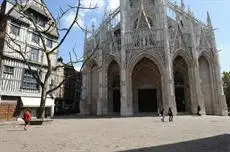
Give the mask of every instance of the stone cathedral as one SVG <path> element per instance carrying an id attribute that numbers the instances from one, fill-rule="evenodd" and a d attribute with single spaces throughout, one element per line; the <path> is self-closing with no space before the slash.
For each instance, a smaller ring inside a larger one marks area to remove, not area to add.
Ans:
<path id="1" fill-rule="evenodd" d="M 90 33 L 85 33 L 85 37 L 84 56 L 86 63 L 83 69 L 82 90 L 80 106 L 81 114 L 110 115 L 116 113 L 122 116 L 131 116 L 140 113 L 158 113 L 163 107 L 166 111 L 170 106 L 175 114 L 179 113 L 194 114 L 197 112 L 197 107 L 200 106 L 202 114 L 219 115 L 226 115 L 228 114 L 225 96 L 223 91 L 218 53 L 216 46 L 215 36 L 209 13 L 207 13 L 207 23 L 204 23 L 196 18 L 190 9 L 186 9 L 183 0 L 180 5 L 171 2 L 167 0 L 120 0 L 120 7 L 105 16 L 99 28 Z"/>

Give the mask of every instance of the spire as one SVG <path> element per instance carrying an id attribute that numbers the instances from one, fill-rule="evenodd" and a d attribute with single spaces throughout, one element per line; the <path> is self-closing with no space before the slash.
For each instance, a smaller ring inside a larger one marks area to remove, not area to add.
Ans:
<path id="1" fill-rule="evenodd" d="M 181 9 L 184 10 L 185 9 L 184 0 L 181 0 Z"/>
<path id="2" fill-rule="evenodd" d="M 189 4 L 188 6 L 188 14 L 191 15 L 192 15 L 192 14 Z"/>
<path id="3" fill-rule="evenodd" d="M 93 21 L 92 23 L 92 33 L 96 32 L 95 31 L 95 26 Z"/>
<path id="4" fill-rule="evenodd" d="M 208 10 L 207 13 L 207 25 L 210 27 L 212 27 L 211 17 L 210 16 Z"/>
<path id="5" fill-rule="evenodd" d="M 87 45 L 86 47 L 87 43 L 88 32 L 87 25 L 86 28 L 84 32 L 85 36 L 84 41 L 84 51 L 86 51 L 86 49 Z M 85 54 L 85 53 L 84 52 L 84 54 Z"/>
<path id="6" fill-rule="evenodd" d="M 86 28 L 84 32 L 85 36 L 85 42 L 87 40 L 88 34 L 88 29 L 86 25 Z"/>
<path id="7" fill-rule="evenodd" d="M 108 11 L 107 13 L 107 8 L 105 6 L 104 11 L 103 20 L 105 21 L 107 17 L 108 13 L 107 15 Z"/>

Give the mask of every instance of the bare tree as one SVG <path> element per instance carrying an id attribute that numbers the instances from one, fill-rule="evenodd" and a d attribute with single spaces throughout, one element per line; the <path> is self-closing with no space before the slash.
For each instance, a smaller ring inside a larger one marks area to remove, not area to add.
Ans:
<path id="1" fill-rule="evenodd" d="M 73 65 L 78 63 L 82 63 L 81 71 L 85 64 L 91 57 L 95 51 L 94 51 L 86 58 L 80 58 L 80 59 L 75 56 L 75 58 L 70 57 L 70 61 L 66 64 L 61 65 L 56 65 L 53 63 L 53 54 L 58 52 L 57 51 L 64 42 L 66 38 L 76 24 L 78 26 L 83 30 L 86 30 L 78 24 L 79 17 L 79 12 L 84 9 L 93 9 L 97 7 L 95 6 L 85 7 L 81 5 L 81 0 L 78 0 L 74 6 L 68 5 L 65 9 L 59 8 L 59 14 L 56 19 L 51 15 L 43 1 L 41 0 L 41 4 L 40 8 L 42 9 L 42 13 L 49 18 L 44 25 L 39 24 L 36 16 L 33 14 L 27 11 L 30 6 L 31 1 L 37 3 L 37 0 L 23 1 L 25 0 L 14 0 L 12 9 L 5 15 L 9 15 L 13 11 L 18 14 L 18 19 L 28 22 L 31 28 L 35 32 L 41 43 L 38 43 L 40 50 L 44 56 L 45 62 L 48 64 L 40 64 L 36 71 L 32 68 L 31 64 L 32 62 L 28 56 L 29 52 L 28 48 L 29 44 L 27 42 L 23 45 L 17 41 L 9 32 L 5 32 L 5 40 L 9 48 L 14 52 L 18 53 L 26 64 L 26 65 L 31 72 L 33 76 L 39 84 L 41 92 L 41 100 L 39 110 L 37 116 L 39 118 L 43 118 L 44 114 L 45 105 L 47 96 L 57 89 L 64 83 L 66 79 L 70 78 L 71 76 L 65 78 L 58 84 L 51 88 L 49 87 L 49 83 L 51 78 L 53 74 L 58 69 L 70 64 Z M 51 49 L 47 46 L 46 36 L 51 34 L 52 32 L 57 33 L 62 33 L 59 38 L 59 42 Z M 69 27 L 59 28 L 60 23 L 62 20 L 69 12 L 74 12 L 74 18 Z M 93 49 L 96 50 L 98 45 Z M 41 74 L 42 71 L 43 77 Z"/>

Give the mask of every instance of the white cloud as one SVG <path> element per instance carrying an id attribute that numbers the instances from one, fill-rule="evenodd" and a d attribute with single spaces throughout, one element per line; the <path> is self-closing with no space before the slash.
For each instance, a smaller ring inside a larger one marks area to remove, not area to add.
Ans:
<path id="1" fill-rule="evenodd" d="M 78 63 L 80 64 L 74 65 L 74 69 L 77 71 L 80 71 L 81 67 L 82 67 L 82 63 Z"/>
<path id="2" fill-rule="evenodd" d="M 72 23 L 75 17 L 75 12 L 71 12 L 65 16 L 64 21 L 64 27 L 69 27 Z M 81 12 L 79 12 L 78 20 L 77 21 L 80 26 L 83 27 L 85 26 L 84 20 L 85 14 Z M 77 27 L 77 25 L 76 23 L 74 27 Z"/>
<path id="3" fill-rule="evenodd" d="M 120 4 L 120 0 L 109 0 L 108 5 L 107 11 L 111 11 L 109 10 L 113 11 L 117 8 L 118 8 Z"/>
<path id="4" fill-rule="evenodd" d="M 96 10 L 97 11 L 100 13 L 101 12 L 104 10 L 105 2 L 104 0 L 82 0 L 81 4 L 82 6 L 83 7 L 88 8 L 92 7 L 91 8 L 96 6 L 97 7 Z M 85 19 L 86 21 L 85 17 L 88 13 L 92 13 L 91 10 L 93 9 L 81 9 L 79 13 L 78 21 L 77 21 L 78 23 L 81 27 L 85 27 L 86 23 L 85 25 Z M 65 27 L 69 27 L 73 21 L 75 16 L 74 12 L 70 12 L 69 15 L 68 13 L 64 19 L 64 25 Z M 94 18 L 90 20 L 92 21 L 90 22 L 94 22 L 95 25 L 96 23 L 96 18 Z M 78 25 L 73 26 L 76 28 L 77 26 Z"/>
<path id="5" fill-rule="evenodd" d="M 75 17 L 74 12 L 70 12 L 72 13 L 67 14 L 64 19 L 64 25 L 65 27 L 69 27 L 73 21 L 74 19 L 74 15 Z"/>
<path id="6" fill-rule="evenodd" d="M 82 7 L 92 7 L 97 6 L 96 11 L 95 13 L 100 16 L 102 16 L 104 11 L 105 11 L 105 6 L 107 6 L 106 9 L 106 11 L 113 11 L 117 8 L 118 8 L 120 4 L 120 0 L 82 0 L 81 3 Z M 98 18 L 99 17 L 95 17 L 89 20 L 87 18 L 88 14 L 93 13 L 92 10 L 93 9 L 81 9 L 79 13 L 78 22 L 81 27 L 85 27 L 86 25 L 85 21 L 90 21 L 92 22 L 88 24 L 90 24 L 94 23 L 96 26 Z M 74 19 L 75 15 L 74 12 L 70 12 L 64 19 L 64 26 L 66 27 L 70 26 L 70 25 Z M 76 25 L 75 27 L 77 27 Z"/>
<path id="7" fill-rule="evenodd" d="M 85 21 L 84 23 L 85 13 L 79 12 L 78 24 L 82 27 L 85 27 Z"/>
<path id="8" fill-rule="evenodd" d="M 219 52 L 223 52 L 223 49 L 219 48 L 217 48 L 218 53 Z"/>

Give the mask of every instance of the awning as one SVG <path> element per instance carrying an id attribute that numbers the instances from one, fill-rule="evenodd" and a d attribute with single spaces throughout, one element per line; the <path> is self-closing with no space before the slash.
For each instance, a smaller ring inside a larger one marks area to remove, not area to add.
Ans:
<path id="1" fill-rule="evenodd" d="M 41 98 L 27 97 L 21 97 L 21 100 L 23 104 L 23 107 L 40 107 L 40 102 Z M 54 103 L 54 99 L 48 98 L 46 100 L 45 107 L 51 107 L 55 105 Z"/>

